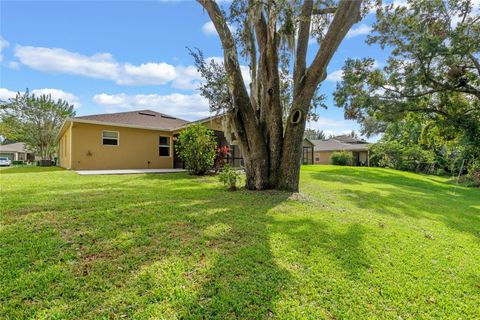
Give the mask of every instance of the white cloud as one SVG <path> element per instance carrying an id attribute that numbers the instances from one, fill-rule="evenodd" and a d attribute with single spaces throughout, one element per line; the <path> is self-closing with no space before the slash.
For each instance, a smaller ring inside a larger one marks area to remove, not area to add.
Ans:
<path id="1" fill-rule="evenodd" d="M 120 72 L 121 74 L 123 70 L 123 74 L 116 80 L 118 84 L 129 85 L 147 85 L 164 84 L 169 81 L 175 79 L 176 75 L 175 67 L 166 63 L 146 63 L 138 66 L 127 64 L 125 64 Z"/>
<path id="2" fill-rule="evenodd" d="M 206 22 L 202 27 L 202 32 L 206 35 L 217 35 L 217 32 L 215 27 L 212 21 L 208 21 L 210 22 Z"/>
<path id="3" fill-rule="evenodd" d="M 52 48 L 25 46 L 16 46 L 15 51 L 15 56 L 19 59 L 21 63 L 33 69 L 46 72 L 69 74 L 78 75 L 93 78 L 113 81 L 120 85 L 162 85 L 171 82 L 175 88 L 186 89 L 194 89 L 201 78 L 194 66 L 175 66 L 162 62 L 159 63 L 151 62 L 135 65 L 128 63 L 120 63 L 116 61 L 110 53 L 99 53 L 89 56 L 59 48 Z"/>
<path id="4" fill-rule="evenodd" d="M 9 46 L 9 42 L 5 40 L 1 37 L 0 38 L 0 62 L 4 60 L 3 59 L 2 51 Z"/>
<path id="5" fill-rule="evenodd" d="M 203 24 L 201 29 L 204 34 L 208 36 L 218 35 L 217 31 L 212 21 L 210 21 Z M 231 25 L 228 25 L 228 29 L 229 28 L 231 32 L 235 32 L 235 27 Z"/>
<path id="6" fill-rule="evenodd" d="M 41 89 L 36 89 L 29 91 L 33 94 L 37 95 L 51 95 L 51 98 L 55 101 L 59 99 L 65 100 L 74 105 L 75 109 L 81 106 L 80 99 L 72 93 L 69 93 L 59 89 L 47 88 L 43 88 Z M 0 101 L 7 101 L 8 99 L 15 98 L 17 92 L 4 88 L 0 88 Z"/>
<path id="7" fill-rule="evenodd" d="M 346 36 L 347 39 L 362 35 L 364 35 L 370 33 L 372 29 L 372 27 L 365 24 L 360 24 L 358 27 L 350 29 Z"/>
<path id="8" fill-rule="evenodd" d="M 5 88 L 0 88 L 0 101 L 8 101 L 10 99 L 15 97 L 17 93 L 17 92 L 9 90 Z"/>
<path id="9" fill-rule="evenodd" d="M 354 121 L 350 120 L 339 120 L 322 117 L 318 117 L 320 118 L 316 121 L 311 121 L 307 123 L 307 128 L 319 130 L 323 130 L 327 137 L 331 135 L 338 135 L 350 133 L 353 130 L 358 131 L 359 127 L 358 123 Z"/>
<path id="10" fill-rule="evenodd" d="M 209 106 L 208 101 L 198 94 L 187 95 L 175 93 L 166 95 L 150 94 L 146 94 L 128 95 L 124 93 L 110 95 L 112 94 L 101 93 L 94 96 L 93 100 L 96 104 L 107 107 L 107 112 L 115 112 L 139 109 L 150 109 L 189 120 L 195 120 L 209 115 Z"/>
<path id="11" fill-rule="evenodd" d="M 175 78 L 172 83 L 172 87 L 185 90 L 197 88 L 202 78 L 200 74 L 194 66 L 190 66 L 184 67 L 179 65 L 176 69 L 177 76 Z"/>
<path id="12" fill-rule="evenodd" d="M 326 81 L 334 82 L 338 82 L 343 80 L 343 71 L 340 69 L 339 69 L 332 72 L 327 75 Z M 375 69 L 377 69 L 381 67 L 382 65 L 383 64 L 379 62 L 375 60 L 374 60 L 372 68 Z"/>
<path id="13" fill-rule="evenodd" d="M 340 69 L 332 72 L 327 75 L 326 81 L 337 82 L 342 81 L 343 77 L 343 71 Z"/>
<path id="14" fill-rule="evenodd" d="M 67 73 L 102 79 L 119 79 L 119 64 L 114 60 L 111 54 L 105 53 L 99 53 L 91 56 L 87 56 L 72 52 L 59 48 L 52 48 L 25 46 L 16 46 L 15 51 L 15 56 L 19 59 L 21 63 L 26 65 L 33 69 L 41 71 Z"/>
<path id="15" fill-rule="evenodd" d="M 56 101 L 56 100 L 61 99 L 67 101 L 71 104 L 74 105 L 75 108 L 79 108 L 81 105 L 80 100 L 78 97 L 71 93 L 66 92 L 62 90 L 49 88 L 45 88 L 41 89 L 35 89 L 30 92 L 36 95 L 51 95 L 51 98 Z"/>

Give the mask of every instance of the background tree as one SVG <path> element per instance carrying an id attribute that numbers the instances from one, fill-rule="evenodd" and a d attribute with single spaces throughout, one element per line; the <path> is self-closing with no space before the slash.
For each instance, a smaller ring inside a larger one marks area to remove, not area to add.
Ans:
<path id="1" fill-rule="evenodd" d="M 307 129 L 305 131 L 305 138 L 313 140 L 322 140 L 326 139 L 326 136 L 323 130 Z"/>
<path id="2" fill-rule="evenodd" d="M 217 143 L 213 131 L 202 125 L 198 124 L 196 125 L 192 125 L 183 130 L 178 137 L 177 153 L 184 162 L 185 167 L 189 172 L 190 174 L 197 175 L 202 175 L 209 171 L 213 166 L 217 151 Z"/>
<path id="3" fill-rule="evenodd" d="M 209 15 L 219 35 L 224 53 L 223 65 L 215 70 L 215 61 L 205 62 L 200 52 L 193 52 L 199 70 L 205 79 L 204 85 L 200 88 L 202 95 L 209 99 L 213 111 L 224 111 L 228 114 L 229 124 L 238 138 L 245 162 L 246 176 L 246 188 L 251 189 L 266 189 L 271 188 L 298 191 L 301 149 L 306 122 L 313 106 L 321 104 L 322 96 L 318 94 L 318 86 L 326 77 L 326 71 L 330 60 L 352 25 L 360 20 L 362 12 L 366 12 L 368 8 L 361 9 L 362 1 L 293 1 L 279 0 L 275 1 L 235 0 L 229 5 L 229 14 L 214 1 L 206 0 L 197 0 Z M 320 46 L 309 67 L 307 63 L 308 44 L 311 37 L 316 38 Z M 248 63 L 251 81 L 248 90 L 244 81 L 239 56 Z M 232 33 L 230 25 L 234 26 L 236 31 Z"/>
<path id="4" fill-rule="evenodd" d="M 402 170 L 414 171 L 427 173 L 448 174 L 458 174 L 464 160 L 468 160 L 463 166 L 464 170 L 474 161 L 472 148 L 473 146 L 468 140 L 468 136 L 461 130 L 455 130 L 452 125 L 445 125 L 437 120 L 430 119 L 428 115 L 418 113 L 410 112 L 402 119 L 395 122 L 389 122 L 381 138 L 370 150 L 370 164 Z"/>
<path id="5" fill-rule="evenodd" d="M 480 8 L 473 8 L 473 2 L 468 0 L 411 0 L 404 6 L 389 5 L 377 10 L 377 21 L 373 27 L 373 35 L 368 38 L 368 44 L 377 44 L 390 50 L 390 55 L 385 66 L 381 69 L 376 68 L 373 59 L 348 59 L 343 68 L 343 81 L 338 84 L 334 94 L 336 105 L 345 108 L 345 116 L 349 119 L 357 119 L 362 125 L 362 134 L 369 136 L 386 130 L 391 123 L 397 123 L 411 114 L 421 115 L 422 121 L 437 129 L 437 134 L 446 140 L 455 141 L 462 144 L 470 158 L 480 157 L 480 67 L 480 18 L 478 14 Z"/>
<path id="6" fill-rule="evenodd" d="M 50 95 L 42 95 L 38 96 L 31 94 L 27 91 L 23 94 L 17 93 L 16 97 L 0 104 L 0 135 L 4 136 L 7 140 L 20 141 L 24 142 L 34 153 L 38 155 L 44 160 L 51 160 L 56 151 L 56 138 L 62 124 L 66 118 L 75 116 L 74 106 L 61 99 L 54 101 Z"/>

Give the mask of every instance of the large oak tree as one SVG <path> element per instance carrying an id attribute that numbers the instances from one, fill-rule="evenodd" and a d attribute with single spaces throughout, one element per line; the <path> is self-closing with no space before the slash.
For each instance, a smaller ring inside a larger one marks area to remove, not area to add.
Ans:
<path id="1" fill-rule="evenodd" d="M 446 139 L 457 138 L 459 133 L 465 137 L 465 143 L 472 146 L 470 154 L 480 155 L 480 8 L 472 0 L 409 0 L 403 5 L 390 4 L 377 11 L 377 18 L 372 34 L 368 39 L 368 44 L 376 44 L 389 50 L 389 58 L 383 67 L 379 69 L 372 58 L 360 59 L 348 59 L 343 68 L 343 81 L 337 84 L 337 89 L 334 94 L 336 104 L 345 109 L 345 116 L 350 119 L 357 119 L 363 126 L 363 133 L 367 135 L 385 131 L 388 123 L 395 123 L 413 113 L 418 115 L 433 126 L 439 129 L 439 133 Z"/>
<path id="2" fill-rule="evenodd" d="M 212 105 L 227 106 L 226 112 L 231 122 L 231 127 L 238 138 L 245 162 L 247 188 L 259 190 L 271 188 L 298 191 L 302 143 L 306 122 L 312 106 L 318 97 L 317 92 L 319 85 L 326 77 L 329 62 L 352 25 L 360 20 L 362 15 L 362 1 L 335 1 L 239 0 L 234 0 L 229 6 L 229 14 L 213 0 L 197 0 L 206 11 L 218 32 L 224 52 L 223 71 L 226 89 L 213 80 L 202 92 L 210 101 Z M 319 48 L 310 64 L 307 64 L 307 52 L 312 38 L 316 38 L 319 44 Z M 240 59 L 248 60 L 251 82 L 249 88 L 245 85 Z M 200 61 L 197 65 L 204 76 L 212 73 L 212 69 Z"/>

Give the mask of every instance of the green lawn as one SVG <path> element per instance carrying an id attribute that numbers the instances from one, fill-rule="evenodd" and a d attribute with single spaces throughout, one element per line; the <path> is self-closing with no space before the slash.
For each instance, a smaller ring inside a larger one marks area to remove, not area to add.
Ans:
<path id="1" fill-rule="evenodd" d="M 185 174 L 96 176 L 79 176 L 73 172 L 46 168 L 15 168 L 0 170 L 0 319 L 42 318 L 55 319 L 181 319 L 269 319 L 472 319 L 480 317 L 480 190 L 455 187 L 442 178 L 382 169 L 323 166 L 308 166 L 302 168 L 301 195 L 273 192 L 226 192 L 214 177 L 191 177 Z"/>

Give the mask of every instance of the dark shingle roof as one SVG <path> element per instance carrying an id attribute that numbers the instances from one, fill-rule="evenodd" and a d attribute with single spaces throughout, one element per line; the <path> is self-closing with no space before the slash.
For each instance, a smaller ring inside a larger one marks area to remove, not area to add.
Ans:
<path id="1" fill-rule="evenodd" d="M 358 151 L 362 151 L 367 150 L 370 145 L 369 143 L 345 143 L 335 139 L 328 139 L 326 140 L 311 140 L 314 144 L 314 151 L 338 151 L 345 150 Z"/>
<path id="2" fill-rule="evenodd" d="M 28 152 L 28 149 L 25 143 L 21 142 L 19 142 L 15 143 L 2 145 L 0 145 L 0 152 Z"/>
<path id="3" fill-rule="evenodd" d="M 91 115 L 75 117 L 73 120 L 83 120 L 101 122 L 112 124 L 127 125 L 158 129 L 168 129 L 166 130 L 174 129 L 188 123 L 188 121 L 150 110 L 138 110 L 136 111 L 126 112 L 106 114 Z"/>

